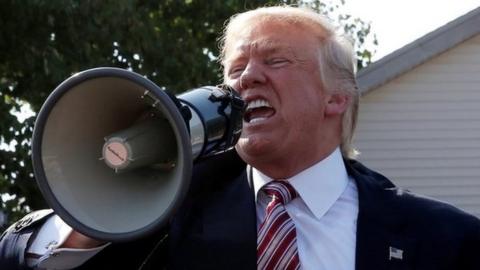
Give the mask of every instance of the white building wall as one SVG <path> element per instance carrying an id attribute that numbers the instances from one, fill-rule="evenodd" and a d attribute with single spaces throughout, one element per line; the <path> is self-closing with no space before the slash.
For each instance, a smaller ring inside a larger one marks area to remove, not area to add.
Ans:
<path id="1" fill-rule="evenodd" d="M 480 34 L 413 69 L 384 85 L 372 90 L 362 97 L 355 144 L 361 153 L 359 160 L 368 166 L 386 175 L 397 185 L 419 193 L 449 202 L 480 217 Z"/>

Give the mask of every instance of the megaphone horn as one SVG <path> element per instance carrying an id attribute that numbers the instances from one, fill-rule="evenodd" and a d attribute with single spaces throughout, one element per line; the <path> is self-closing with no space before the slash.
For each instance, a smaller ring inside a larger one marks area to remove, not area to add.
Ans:
<path id="1" fill-rule="evenodd" d="M 224 86 L 207 86 L 194 89 L 176 97 L 163 91 L 151 81 L 136 73 L 119 68 L 97 68 L 78 73 L 61 83 L 49 96 L 38 114 L 32 140 L 32 158 L 37 183 L 45 199 L 61 218 L 79 232 L 94 238 L 110 241 L 126 241 L 145 236 L 163 226 L 182 202 L 188 188 L 194 161 L 206 158 L 232 148 L 240 136 L 244 103 L 232 88 Z"/>

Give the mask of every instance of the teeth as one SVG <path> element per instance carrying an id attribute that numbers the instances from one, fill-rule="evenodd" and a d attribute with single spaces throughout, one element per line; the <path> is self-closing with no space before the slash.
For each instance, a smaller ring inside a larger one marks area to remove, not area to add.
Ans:
<path id="1" fill-rule="evenodd" d="M 247 106 L 247 110 L 263 107 L 270 107 L 271 109 L 271 106 L 267 100 L 261 99 L 257 99 L 249 102 Z"/>
<path id="2" fill-rule="evenodd" d="M 268 118 L 260 117 L 258 118 L 251 119 L 249 123 L 253 123 L 251 124 L 262 121 L 267 119 Z"/>

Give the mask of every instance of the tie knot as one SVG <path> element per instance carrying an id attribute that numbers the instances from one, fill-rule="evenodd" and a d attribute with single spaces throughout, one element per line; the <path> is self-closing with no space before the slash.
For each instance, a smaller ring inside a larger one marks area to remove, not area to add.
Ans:
<path id="1" fill-rule="evenodd" d="M 271 200 L 273 201 L 277 201 L 284 205 L 288 203 L 292 200 L 297 196 L 297 193 L 293 187 L 286 181 L 284 181 L 274 180 L 267 184 L 262 188 L 266 195 L 273 199 Z"/>

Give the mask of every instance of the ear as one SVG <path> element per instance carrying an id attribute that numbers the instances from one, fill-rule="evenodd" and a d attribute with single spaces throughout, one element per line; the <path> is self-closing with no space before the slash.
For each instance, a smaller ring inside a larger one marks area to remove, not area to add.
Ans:
<path id="1" fill-rule="evenodd" d="M 327 101 L 325 109 L 325 115 L 328 116 L 342 115 L 346 110 L 348 106 L 350 99 L 349 95 L 339 93 L 335 93 L 327 96 Z"/>

